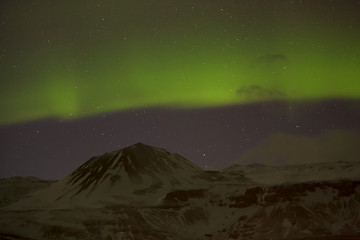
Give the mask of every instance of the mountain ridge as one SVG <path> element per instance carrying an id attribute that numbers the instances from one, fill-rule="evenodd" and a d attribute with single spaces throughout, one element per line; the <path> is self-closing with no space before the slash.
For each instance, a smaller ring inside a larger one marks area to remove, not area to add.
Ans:
<path id="1" fill-rule="evenodd" d="M 169 240 L 215 240 L 232 239 L 245 240 L 282 239 L 291 240 L 324 239 L 340 239 L 345 236 L 351 238 L 360 239 L 360 178 L 339 180 L 335 178 L 328 180 L 285 182 L 278 184 L 252 182 L 238 166 L 222 171 L 206 171 L 196 166 L 178 154 L 171 153 L 164 149 L 148 146 L 144 144 L 136 144 L 126 148 L 93 157 L 76 169 L 71 174 L 48 187 L 33 193 L 15 203 L 0 209 L 0 237 L 5 239 L 70 240 L 118 240 L 122 239 Z M 258 169 L 265 169 L 265 173 L 276 168 L 254 163 L 248 167 L 257 174 L 265 174 Z M 295 173 L 300 169 L 313 169 L 308 165 L 287 167 L 287 171 Z M 345 172 L 353 169 L 346 166 L 347 162 L 341 162 Z M 320 169 L 333 168 L 327 162 Z"/>

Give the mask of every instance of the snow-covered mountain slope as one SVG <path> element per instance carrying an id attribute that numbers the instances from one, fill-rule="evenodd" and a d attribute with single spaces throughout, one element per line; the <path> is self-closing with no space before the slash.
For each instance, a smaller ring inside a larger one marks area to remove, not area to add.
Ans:
<path id="1" fill-rule="evenodd" d="M 32 239 L 85 239 L 89 240 L 148 239 L 188 240 L 229 239 L 253 240 L 273 239 L 302 240 L 309 239 L 360 239 L 360 181 L 344 180 L 330 182 L 312 182 L 271 186 L 249 186 L 245 189 L 239 188 L 224 188 L 221 195 L 217 194 L 210 189 L 175 190 L 167 193 L 158 206 L 133 207 L 121 205 L 109 205 L 102 208 L 83 208 L 22 211 L 0 211 L 0 235 L 4 240 L 8 236 Z"/>
<path id="2" fill-rule="evenodd" d="M 227 227 L 226 231 L 229 231 L 231 236 L 236 239 L 360 239 L 360 180 L 339 180 L 337 181 L 327 181 L 287 184 L 249 188 L 245 194 L 233 195 L 229 199 L 233 202 L 229 207 L 241 210 L 250 208 L 256 206 L 256 210 L 249 214 L 241 216 L 237 221 Z"/>
<path id="3" fill-rule="evenodd" d="M 163 239 L 168 240 L 202 240 L 239 239 L 243 240 L 284 239 L 290 240 L 321 239 L 360 239 L 360 180 L 352 179 L 290 183 L 275 185 L 258 184 L 243 176 L 237 171 L 203 171 L 179 155 L 170 153 L 165 150 L 140 144 L 128 148 L 93 158 L 80 167 L 67 177 L 48 188 L 37 192 L 27 198 L 0 210 L 0 239 L 75 240 L 111 240 L 130 239 L 153 240 Z"/>
<path id="4" fill-rule="evenodd" d="M 9 178 L 4 178 L 0 179 L 0 208 L 8 205 L 17 201 L 29 193 L 41 189 L 45 188 L 56 182 L 51 180 L 45 180 L 35 177 L 11 177 Z"/>
<path id="5" fill-rule="evenodd" d="M 266 184 L 278 184 L 288 182 L 295 182 L 318 181 L 328 180 L 345 179 L 360 179 L 360 162 L 351 162 L 340 161 L 336 162 L 319 163 L 309 164 L 302 164 L 278 166 L 269 166 L 261 164 L 238 165 L 236 164 L 229 167 L 223 170 L 224 172 L 241 174 L 259 183 Z"/>

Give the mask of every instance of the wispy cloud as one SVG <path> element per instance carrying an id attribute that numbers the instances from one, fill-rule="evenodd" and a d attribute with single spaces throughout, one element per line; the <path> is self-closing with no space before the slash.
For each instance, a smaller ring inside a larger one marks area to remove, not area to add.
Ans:
<path id="1" fill-rule="evenodd" d="M 265 87 L 258 85 L 254 84 L 249 86 L 244 86 L 240 88 L 236 91 L 237 95 L 238 95 L 245 98 L 256 98 L 265 99 L 282 98 L 286 96 L 286 94 L 280 90 L 267 87 Z"/>

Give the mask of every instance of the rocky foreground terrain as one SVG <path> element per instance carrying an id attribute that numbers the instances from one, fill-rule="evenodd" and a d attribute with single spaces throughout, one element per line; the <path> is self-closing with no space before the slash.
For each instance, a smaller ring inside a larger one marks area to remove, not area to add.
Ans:
<path id="1" fill-rule="evenodd" d="M 344 162 L 291 166 L 279 168 L 261 165 L 233 166 L 221 171 L 204 171 L 178 154 L 139 143 L 124 149 L 92 158 L 66 177 L 43 188 L 21 197 L 19 201 L 5 203 L 0 210 L 0 239 L 69 239 L 76 240 L 165 239 L 172 240 L 240 239 L 360 239 L 360 169 L 358 163 Z M 16 189 L 4 188 L 0 194 L 11 196 Z"/>

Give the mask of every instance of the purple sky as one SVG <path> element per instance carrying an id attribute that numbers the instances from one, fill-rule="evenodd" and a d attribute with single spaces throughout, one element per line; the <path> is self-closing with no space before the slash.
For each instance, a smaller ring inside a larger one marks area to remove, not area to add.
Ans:
<path id="1" fill-rule="evenodd" d="M 231 161 L 238 159 L 245 153 L 269 136 L 280 132 L 298 136 L 316 136 L 332 129 L 360 129 L 360 102 L 348 100 L 330 100 L 326 101 L 289 103 L 279 102 L 267 102 L 217 108 L 184 110 L 164 108 L 133 110 L 68 121 L 62 121 L 50 119 L 0 127 L 1 154 L 0 159 L 0 177 L 18 176 L 36 176 L 48 179 L 58 179 L 65 176 L 91 157 L 109 151 L 117 150 L 139 142 L 163 148 L 179 153 L 199 166 L 218 169 L 228 166 Z M 338 146 L 340 150 L 345 146 Z M 346 139 L 346 134 L 341 136 Z"/>

